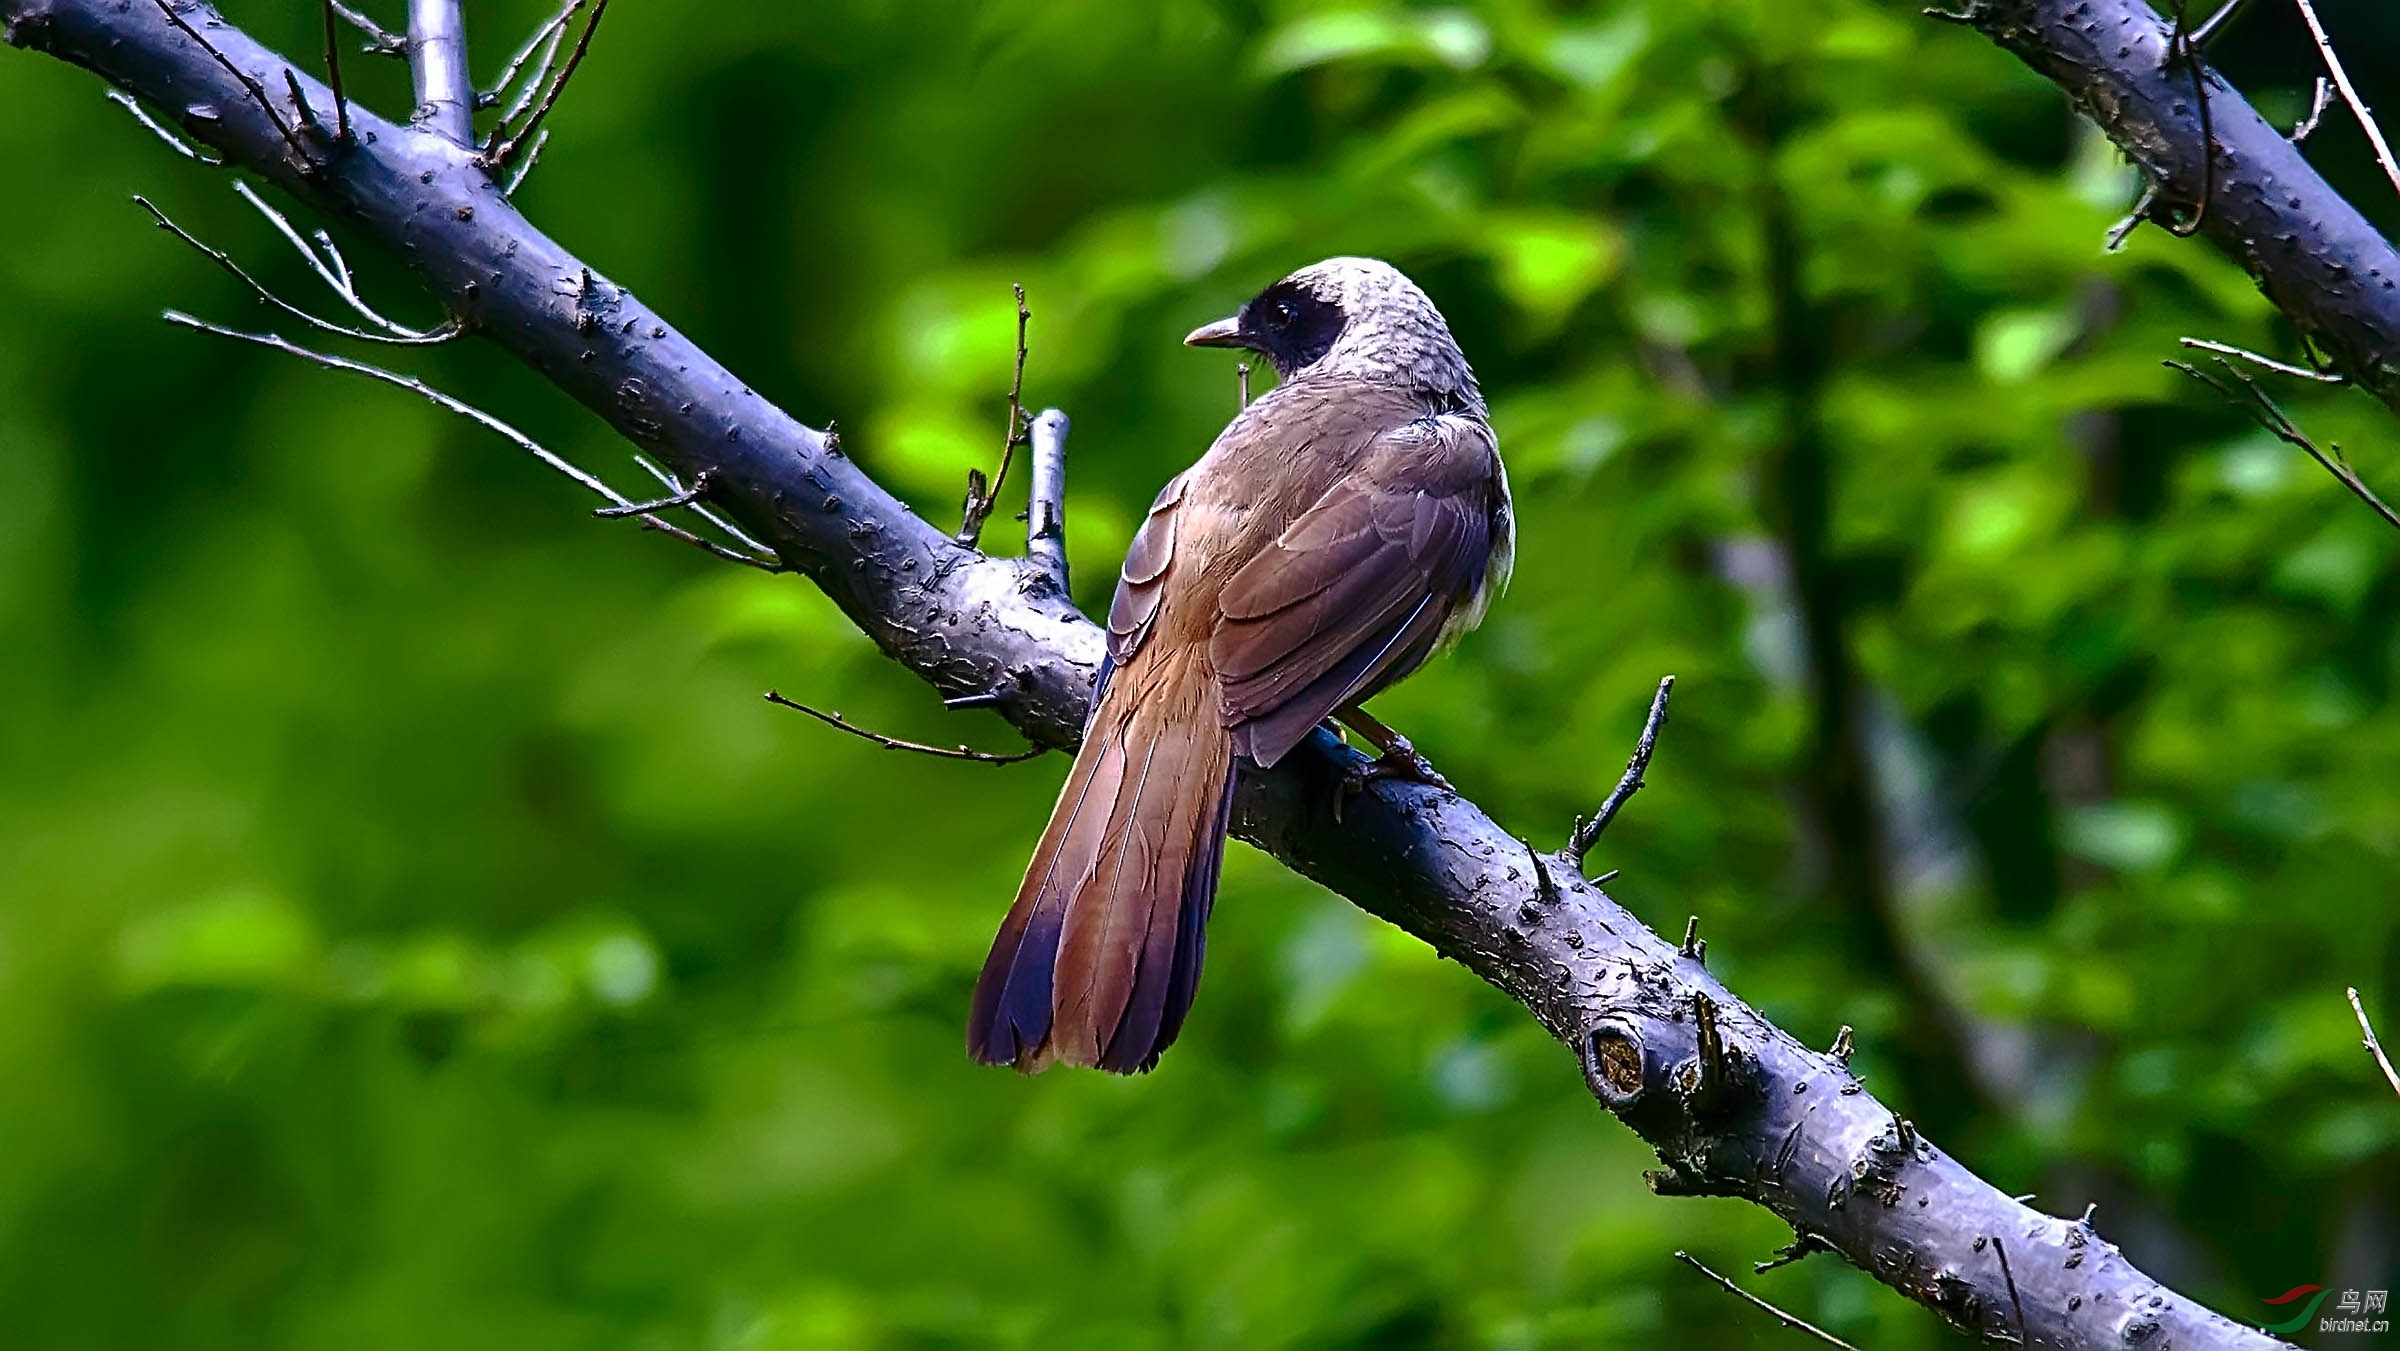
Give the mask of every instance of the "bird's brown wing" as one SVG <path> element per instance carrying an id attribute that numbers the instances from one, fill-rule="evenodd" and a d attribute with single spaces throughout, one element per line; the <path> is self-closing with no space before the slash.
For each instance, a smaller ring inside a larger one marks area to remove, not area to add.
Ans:
<path id="1" fill-rule="evenodd" d="M 1276 763 L 1329 715 L 1404 676 L 1432 650 L 1445 622 L 1483 586 L 1494 540 L 1494 513 L 1499 495 L 1497 453 L 1487 426 L 1474 418 L 1444 416 L 1418 419 L 1381 434 L 1357 463 L 1259 555 L 1234 574 L 1223 591 L 1211 651 L 1236 748 L 1263 766 Z"/>

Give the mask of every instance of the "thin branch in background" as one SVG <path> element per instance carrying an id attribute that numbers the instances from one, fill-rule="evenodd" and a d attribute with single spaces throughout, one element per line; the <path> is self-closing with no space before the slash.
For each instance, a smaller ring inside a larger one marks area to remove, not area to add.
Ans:
<path id="1" fill-rule="evenodd" d="M 705 469 L 695 476 L 689 488 L 676 491 L 670 497 L 649 501 L 595 509 L 592 515 L 605 519 L 616 519 L 693 506 L 707 493 L 713 475 Z"/>
<path id="2" fill-rule="evenodd" d="M 509 173 L 502 189 L 503 197 L 512 197 L 532 171 L 551 134 L 549 129 L 544 128 L 537 135 L 524 156 Z"/>
<path id="3" fill-rule="evenodd" d="M 570 0 L 567 5 L 535 31 L 514 54 L 492 86 L 477 93 L 477 107 L 496 107 L 538 51 L 540 59 L 516 98 L 502 116 L 502 123 L 513 122 L 529 108 L 536 93 L 546 83 L 570 20 L 585 4 L 587 0 Z"/>
<path id="4" fill-rule="evenodd" d="M 2400 1093 L 2400 1071 L 2396 1071 L 2380 1044 L 2365 1010 L 2358 991 L 2354 986 L 2347 990 L 2347 995 L 2362 1033 L 2364 1046 L 2372 1055 L 2396 1093 Z"/>
<path id="5" fill-rule="evenodd" d="M 1027 351 L 1027 332 L 1030 315 L 1022 283 L 1012 283 L 1016 304 L 1016 337 L 1014 373 L 1009 393 L 1002 455 L 996 472 L 988 484 L 980 470 L 970 469 L 961 527 L 954 540 L 968 548 L 977 545 L 984 524 L 996 502 L 998 492 L 1005 481 L 1016 447 L 1026 439 L 1026 416 L 1022 398 Z"/>
<path id="6" fill-rule="evenodd" d="M 303 321 L 322 331 L 359 341 L 403 345 L 433 345 L 456 336 L 456 329 L 401 336 L 356 328 L 326 320 L 275 294 L 254 278 L 227 254 L 203 242 L 184 229 L 145 197 L 137 194 L 132 199 L 153 217 L 156 223 L 248 287 L 260 301 Z"/>
<path id="7" fill-rule="evenodd" d="M 496 172 L 506 167 L 551 111 L 582 61 L 607 9 L 608 0 L 595 0 L 591 14 L 568 57 L 523 125 L 511 134 L 505 120 L 493 129 L 480 157 L 487 171 Z"/>
<path id="8" fill-rule="evenodd" d="M 129 111 L 140 123 L 181 155 L 207 166 L 216 167 L 224 163 L 223 159 L 195 148 L 150 115 L 135 98 L 121 91 L 112 89 L 105 92 L 105 97 Z"/>
<path id="9" fill-rule="evenodd" d="M 406 58 L 409 49 L 406 37 L 386 30 L 362 12 L 337 0 L 328 0 L 331 9 L 341 19 L 363 33 L 368 40 L 362 50 L 367 54 Z"/>
<path id="10" fill-rule="evenodd" d="M 737 527 L 704 504 L 695 501 L 689 509 L 739 544 L 760 554 L 772 556 L 774 551 Z M 637 453 L 632 457 L 637 465 L 654 478 L 672 494 L 680 494 L 686 491 L 677 477 L 645 456 Z"/>
<path id="11" fill-rule="evenodd" d="M 183 18 L 170 0 L 153 0 L 154 4 L 176 28 L 198 45 L 241 84 L 266 114 L 271 123 L 296 155 L 307 157 L 293 127 L 274 104 L 263 85 L 238 66 L 220 49 Z"/>
<path id="12" fill-rule="evenodd" d="M 2310 0 L 2294 0 L 2340 94 L 2372 144 L 2377 160 L 2396 192 L 2400 192 L 2400 163 L 2397 163 L 2380 127 L 2353 86 Z"/>
<path id="13" fill-rule="evenodd" d="M 326 231 L 318 230 L 314 238 L 325 254 L 321 259 L 286 216 L 237 178 L 233 190 L 264 217 L 307 261 L 313 271 L 349 308 L 389 337 L 361 336 L 370 341 L 392 342 L 402 345 L 434 345 L 463 333 L 463 325 L 453 317 L 429 329 L 415 329 L 388 319 L 365 302 L 340 251 Z"/>
<path id="14" fill-rule="evenodd" d="M 2325 112 L 2330 105 L 2334 91 L 2330 79 L 2319 75 L 2315 80 L 2311 107 L 2308 113 L 2294 128 L 2287 138 L 2295 146 L 2303 144 L 2318 128 Z"/>
<path id="15" fill-rule="evenodd" d="M 1048 747 L 1034 746 L 1025 751 L 1006 755 L 975 750 L 964 745 L 948 748 L 891 737 L 860 726 L 847 720 L 838 712 L 821 710 L 788 698 L 771 689 L 763 696 L 771 703 L 803 713 L 841 731 L 891 750 L 905 751 L 946 759 L 1001 765 L 1024 762 L 1046 753 Z"/>
<path id="16" fill-rule="evenodd" d="M 2118 251 L 2132 232 L 2149 219 L 2160 193 L 2160 188 L 2155 180 L 2145 182 L 2142 192 L 2127 215 L 2108 232 L 2103 246 L 2108 253 Z"/>
<path id="17" fill-rule="evenodd" d="M 335 103 L 338 142 L 347 147 L 353 139 L 347 113 L 347 105 L 338 51 L 339 18 L 333 7 L 332 0 L 323 0 L 322 10 L 324 37 L 324 58 L 328 74 L 328 81 Z"/>
<path id="18" fill-rule="evenodd" d="M 416 379 L 373 365 L 302 347 L 274 334 L 251 333 L 219 326 L 177 311 L 167 311 L 164 316 L 168 322 L 201 332 L 276 350 L 331 369 L 360 374 L 410 392 L 450 412 L 474 422 L 518 446 L 544 464 L 615 505 L 630 505 L 629 501 L 604 482 L 547 449 L 518 429 L 490 414 Z M 681 540 L 725 560 L 771 572 L 784 571 L 779 560 L 758 558 L 706 539 L 651 516 L 643 516 L 643 526 Z"/>
<path id="19" fill-rule="evenodd" d="M 1065 442 L 1071 424 L 1062 410 L 1049 407 L 1032 420 L 1030 431 L 1029 501 L 1027 513 L 1027 557 L 1047 570 L 1062 592 L 1068 590 L 1069 580 L 1064 538 Z"/>
<path id="20" fill-rule="evenodd" d="M 2209 385 L 2237 406 L 2250 413 L 2268 431 L 2281 440 L 2304 451 L 2396 529 L 2400 529 L 2400 515 L 2378 497 L 2348 465 L 2337 443 L 2320 449 L 2255 382 L 2220 355 L 2214 363 L 2225 372 L 2222 379 L 2191 364 L 2171 360 L 2163 363 Z"/>
<path id="21" fill-rule="evenodd" d="M 2227 0 L 2222 6 L 2191 35 L 2191 45 L 2196 48 L 2204 48 L 2212 42 L 2238 14 L 2246 8 L 2249 0 Z"/>
<path id="22" fill-rule="evenodd" d="M 1650 706 L 1643 730 L 1623 776 L 1590 820 L 1576 818 L 1565 852 L 1580 868 L 1585 857 L 1626 802 L 1644 786 L 1644 775 L 1655 750 L 1658 737 L 1667 719 L 1667 707 L 1675 677 L 1670 675 L 1662 678 Z"/>
<path id="23" fill-rule="evenodd" d="M 2200 189 L 2189 216 L 2180 222 L 2170 220 L 2161 222 L 2173 235 L 2187 238 L 2199 233 L 2215 193 L 2215 173 L 2216 143 L 2213 129 L 2211 104 L 2207 86 L 2207 70 L 2201 55 L 2199 41 L 2186 26 L 2187 0 L 2174 0 L 2175 25 L 2170 40 L 2170 62 L 2180 60 L 2189 72 L 2198 113 L 2202 156 L 2202 180 Z M 2233 5 L 2229 4 L 2215 18 L 2223 18 Z"/>
<path id="24" fill-rule="evenodd" d="M 1759 1297 L 1743 1289 L 1726 1277 L 1714 1271 L 1683 1250 L 1676 1250 L 1674 1257 L 1695 1269 L 1725 1290 L 1766 1312 L 1787 1328 L 1806 1333 L 1829 1345 L 1849 1351 L 1859 1351 L 1854 1345 L 1808 1322 L 1788 1313 Z"/>
<path id="25" fill-rule="evenodd" d="M 2347 378 L 2337 372 L 2317 370 L 2282 362 L 2245 349 L 2209 340 L 2186 337 L 2179 340 L 2182 347 L 2205 351 L 2242 360 L 2274 373 L 2331 385 L 2346 385 Z"/>

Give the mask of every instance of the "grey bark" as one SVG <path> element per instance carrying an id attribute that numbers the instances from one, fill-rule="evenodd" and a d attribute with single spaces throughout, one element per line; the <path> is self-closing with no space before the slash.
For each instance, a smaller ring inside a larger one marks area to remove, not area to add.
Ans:
<path id="1" fill-rule="evenodd" d="M 2340 373 L 2400 412 L 2400 255 L 2349 202 L 2331 188 L 2283 133 L 2269 124 L 2214 70 L 2201 65 L 2196 89 L 2192 63 L 2171 58 L 2172 24 L 2142 0 L 1971 0 L 1958 16 L 2051 80 L 2161 188 L 2161 204 L 2188 213 L 2209 188 L 2200 231 L 2246 269 L 2266 296 L 2307 335 Z M 2204 156 L 2200 88 L 2205 90 L 2211 156 Z M 2194 3 L 2194 21 L 2215 6 Z"/>
<path id="2" fill-rule="evenodd" d="M 1590 1091 L 1660 1153 L 1659 1192 L 1747 1198 L 1971 1334 L 2040 1348 L 2282 1346 L 2157 1284 L 2084 1223 L 2023 1207 L 1919 1136 L 1831 1057 L 1801 1046 L 1554 855 L 1539 857 L 1465 798 L 1416 785 L 1379 781 L 1335 819 L 1336 781 L 1358 757 L 1322 736 L 1273 773 L 1246 775 L 1236 801 L 1236 832 L 1300 872 L 1422 939 L 1516 999 L 1579 1058 Z M 709 472 L 712 501 L 826 591 L 889 655 L 947 696 L 983 698 L 1034 740 L 1068 746 L 1078 733 L 1103 644 L 1044 563 L 994 558 L 955 544 L 872 482 L 825 437 L 767 403 L 623 288 L 594 272 L 516 213 L 462 144 L 355 110 L 355 149 L 319 137 L 294 154 L 246 89 L 145 0 L 0 0 L 9 41 L 87 67 L 175 119 L 187 133 L 377 240 L 406 262 L 454 314 L 545 375 L 687 481 Z M 185 12 L 237 67 L 279 90 L 286 62 L 197 5 Z M 326 96 L 303 75 L 300 84 L 320 107 Z"/>

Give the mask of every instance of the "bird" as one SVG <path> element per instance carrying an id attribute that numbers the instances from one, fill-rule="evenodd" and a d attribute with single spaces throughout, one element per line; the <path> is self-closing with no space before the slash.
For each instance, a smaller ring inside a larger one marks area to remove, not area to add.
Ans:
<path id="1" fill-rule="evenodd" d="M 1197 988 L 1239 767 L 1273 768 L 1329 719 L 1338 719 L 1381 752 L 1349 781 L 1391 776 L 1449 787 L 1415 747 L 1360 706 L 1476 626 L 1512 571 L 1515 535 L 1508 483 L 1482 392 L 1442 313 L 1402 271 L 1377 259 L 1335 256 L 1268 285 L 1234 315 L 1192 331 L 1187 346 L 1250 349 L 1273 365 L 1278 384 L 1240 409 L 1202 457 L 1160 490 L 1128 548 L 1108 615 L 1105 656 L 1079 751 L 975 987 L 967 1038 L 974 1059 L 1032 1074 L 1058 1063 L 1127 1074 L 1150 1070 L 1180 1033 Z"/>

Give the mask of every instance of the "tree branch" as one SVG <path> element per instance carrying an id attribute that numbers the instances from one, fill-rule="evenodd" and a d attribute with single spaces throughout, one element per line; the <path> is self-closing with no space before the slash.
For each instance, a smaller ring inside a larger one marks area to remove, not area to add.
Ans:
<path id="1" fill-rule="evenodd" d="M 412 122 L 461 146 L 471 144 L 474 92 L 468 69 L 462 0 L 409 0 L 407 11 L 408 53 L 417 105 Z"/>
<path id="2" fill-rule="evenodd" d="M 1980 31 L 2055 83 L 2173 200 L 2206 204 L 2201 232 L 2247 270 L 2265 294 L 2330 360 L 2334 369 L 2400 412 L 2400 254 L 2310 166 L 2295 144 L 2268 124 L 2216 71 L 2178 54 L 2173 25 L 2142 0 L 1975 0 L 1957 19 Z"/>
<path id="3" fill-rule="evenodd" d="M 1527 868 L 1525 847 L 1464 797 L 1392 780 L 1374 782 L 1335 820 L 1336 788 L 1362 759 L 1322 731 L 1274 772 L 1245 774 L 1235 802 L 1235 831 L 1293 867 L 1424 940 L 1514 998 L 1579 1056 L 1590 1091 L 1660 1153 L 1659 1192 L 1745 1197 L 1970 1333 L 2040 1347 L 2271 1347 L 2279 1344 L 2157 1285 L 2082 1222 L 2034 1213 L 1925 1141 L 1833 1059 L 1800 1045 L 1556 857 Z M 455 315 L 535 368 L 689 483 L 707 471 L 711 502 L 819 585 L 886 652 L 948 697 L 995 707 L 1037 745 L 1072 745 L 1079 733 L 1103 642 L 1042 563 L 989 557 L 955 543 L 871 482 L 829 439 L 770 405 L 625 290 L 606 281 L 520 216 L 461 140 L 396 126 L 354 105 L 358 149 L 305 175 L 239 83 L 150 7 L 103 0 L 0 0 L 9 40 L 90 68 L 159 109 L 177 109 L 185 132 L 365 232 L 406 262 Z M 231 68 L 273 73 L 286 64 L 233 27 L 211 26 Z M 2012 1280 L 1992 1246 L 2006 1236 Z"/>

